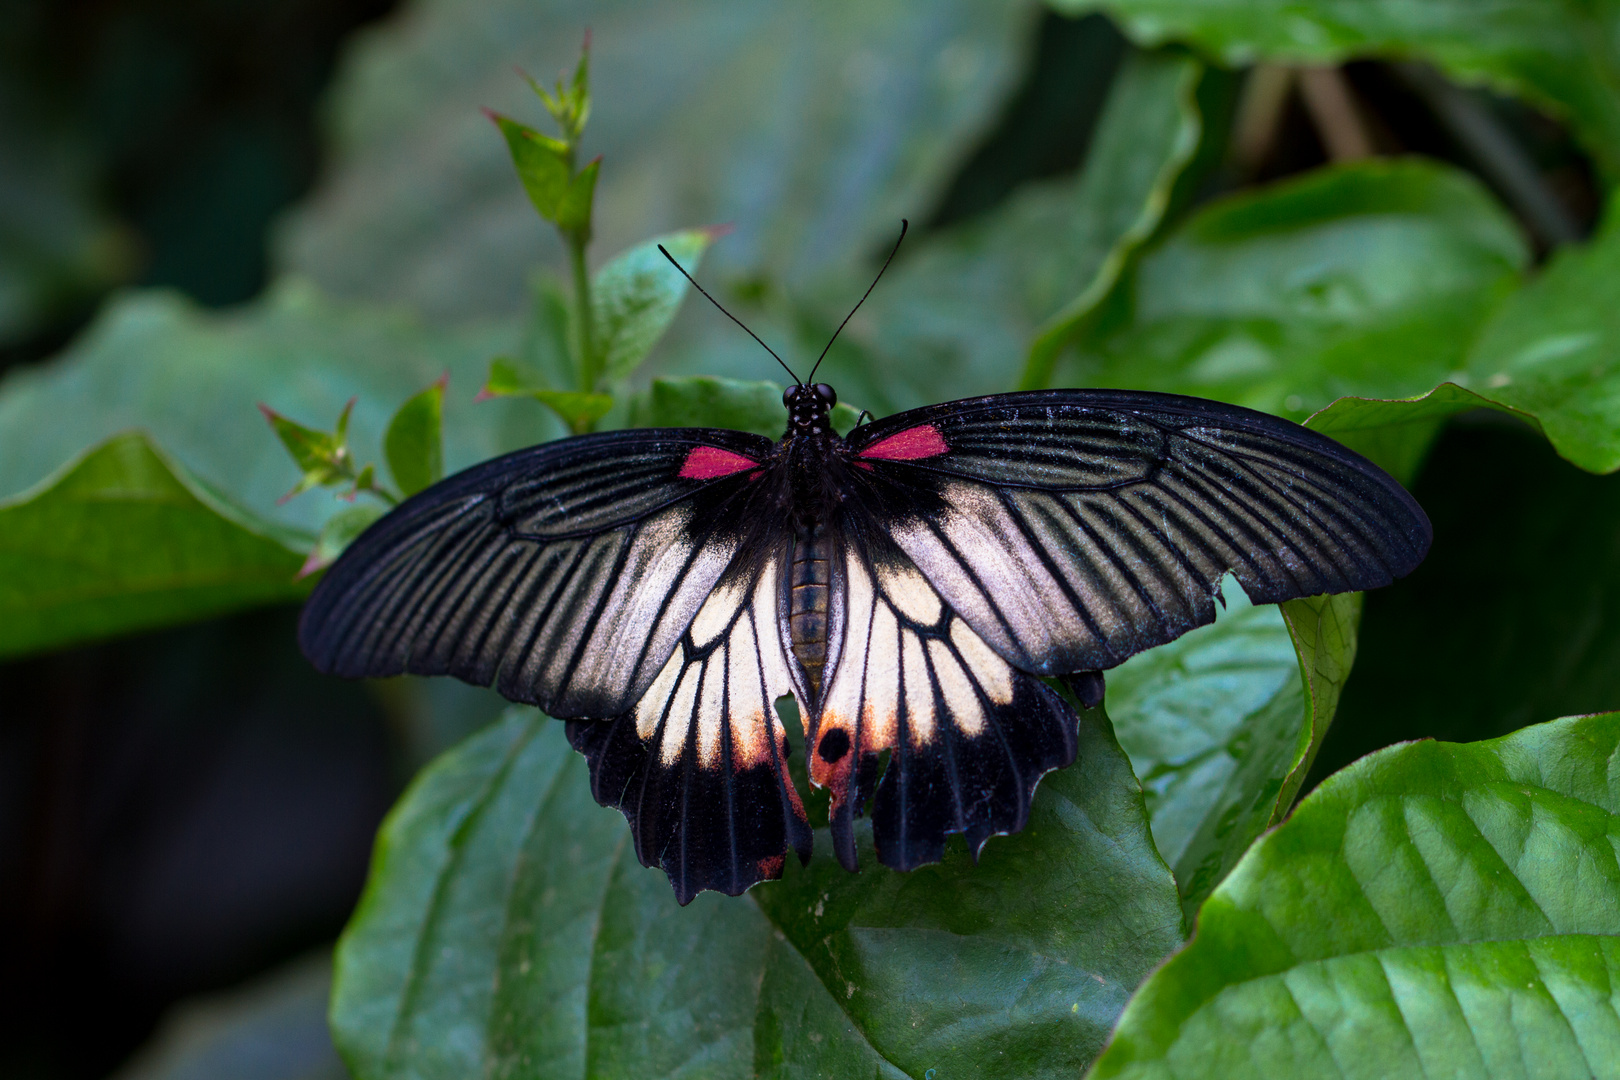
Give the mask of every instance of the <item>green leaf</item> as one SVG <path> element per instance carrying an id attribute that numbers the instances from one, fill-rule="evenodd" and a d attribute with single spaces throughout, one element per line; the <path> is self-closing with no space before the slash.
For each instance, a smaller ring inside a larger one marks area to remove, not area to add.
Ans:
<path id="1" fill-rule="evenodd" d="M 346 448 L 342 434 L 346 432 L 347 421 L 354 403 L 352 397 L 340 414 L 335 433 L 324 432 L 296 422 L 261 403 L 257 407 L 271 425 L 272 429 L 300 470 L 307 474 L 326 473 L 330 471 L 336 458 Z"/>
<path id="2" fill-rule="evenodd" d="M 1421 742 L 1384 749 L 1329 779 L 1278 829 L 1258 842 L 1204 906 L 1192 942 L 1153 975 L 1132 1000 L 1092 1077 L 1275 1077 L 1585 1076 L 1611 1073 L 1620 1051 L 1611 987 L 1620 974 L 1620 885 L 1613 845 L 1620 800 L 1612 766 L 1620 750 L 1620 713 L 1555 720 L 1488 743 Z"/>
<path id="3" fill-rule="evenodd" d="M 1620 468 L 1620 201 L 1612 202 L 1600 233 L 1589 244 L 1561 249 L 1532 283 L 1508 300 L 1483 329 L 1470 354 L 1465 386 L 1502 407 L 1534 418 L 1561 455 L 1587 470 L 1606 473 Z"/>
<path id="4" fill-rule="evenodd" d="M 621 251 L 680 222 L 733 222 L 740 239 L 722 254 L 717 282 L 745 274 L 800 284 L 847 271 L 866 285 L 870 250 L 891 238 L 900 218 L 938 203 L 970 147 L 995 123 L 1018 84 L 1039 10 L 1027 5 L 948 0 L 881 6 L 850 0 L 815 9 L 787 0 L 767 0 L 740 13 L 726 0 L 700 0 L 676 13 L 631 7 L 571 9 L 519 0 L 418 4 L 409 20 L 381 23 L 348 50 L 330 97 L 331 162 L 320 192 L 293 215 L 279 237 L 277 267 L 306 273 L 336 294 L 408 304 L 434 318 L 521 311 L 527 301 L 525 281 L 534 264 L 563 266 L 563 245 L 533 215 L 512 177 L 507 147 L 481 133 L 480 105 L 518 116 L 533 105 L 528 87 L 506 75 L 516 64 L 540 72 L 575 71 L 580 27 L 588 21 L 600 46 L 590 58 L 591 85 L 612 104 L 592 111 L 589 148 L 610 162 L 596 193 L 596 231 L 604 251 Z M 722 320 L 691 327 L 700 340 L 726 342 L 736 330 Z"/>
<path id="5" fill-rule="evenodd" d="M 591 394 L 578 392 L 531 389 L 526 394 L 548 406 L 575 434 L 587 431 L 594 422 L 608 413 L 614 402 L 612 396 L 605 394 Z"/>
<path id="6" fill-rule="evenodd" d="M 1121 741 L 1145 789 L 1155 842 L 1173 871 L 1189 918 L 1259 834 L 1286 815 L 1330 726 L 1344 680 L 1354 659 L 1360 596 L 1318 597 L 1276 606 L 1251 606 L 1233 578 L 1222 582 L 1227 604 L 1213 625 L 1197 629 L 1169 644 L 1138 655 L 1108 674 L 1108 704 Z"/>
<path id="7" fill-rule="evenodd" d="M 1279 605 L 1299 660 L 1305 715 L 1289 769 L 1271 807 L 1271 823 L 1281 820 L 1294 804 L 1337 713 L 1342 694 L 1356 658 L 1363 597 L 1357 593 L 1303 597 Z"/>
<path id="8" fill-rule="evenodd" d="M 1078 764 L 1041 782 L 1025 832 L 991 840 L 977 865 L 956 845 L 942 865 L 900 875 L 877 866 L 868 839 L 859 876 L 836 868 L 824 829 L 812 865 L 737 899 L 706 893 L 678 908 L 663 873 L 637 865 L 621 814 L 594 805 L 584 761 L 566 745 L 560 724 L 514 709 L 506 721 L 468 740 L 421 775 L 384 824 L 366 893 L 338 951 L 332 1015 L 337 1042 L 359 1080 L 479 1076 L 923 1076 L 932 1068 L 963 1075 L 1071 1076 L 1093 1057 L 1128 992 L 1179 938 L 1180 918 L 1170 877 L 1148 841 L 1140 794 L 1100 710 L 1086 714 Z"/>
<path id="9" fill-rule="evenodd" d="M 1410 476 L 1446 416 L 1483 406 L 1515 415 L 1543 432 L 1562 456 L 1589 471 L 1607 473 L 1620 468 L 1620 266 L 1620 210 L 1612 205 L 1601 232 L 1588 244 L 1560 249 L 1537 278 L 1506 300 L 1477 331 L 1462 369 L 1433 391 L 1397 401 L 1351 398 L 1338 401 L 1311 418 L 1308 424 L 1392 466 L 1397 476 Z"/>
<path id="10" fill-rule="evenodd" d="M 393 416 L 385 433 L 384 448 L 391 473 L 403 496 L 408 497 L 438 481 L 444 476 L 442 426 L 443 401 L 448 380 L 446 373 L 427 388 L 408 399 Z"/>
<path id="11" fill-rule="evenodd" d="M 563 207 L 569 196 L 573 179 L 570 175 L 569 152 L 567 144 L 544 135 L 525 125 L 491 111 L 488 116 L 496 123 L 506 140 L 513 164 L 534 208 L 542 218 L 560 226 Z"/>
<path id="12" fill-rule="evenodd" d="M 1306 419 L 1306 426 L 1329 435 L 1375 462 L 1403 483 L 1410 484 L 1448 416 L 1478 407 L 1497 407 L 1490 400 L 1451 383 L 1445 383 L 1426 393 L 1398 400 L 1344 397 Z M 1533 423 L 1533 417 L 1523 417 Z"/>
<path id="13" fill-rule="evenodd" d="M 726 428 L 756 433 L 775 440 L 781 437 L 787 426 L 787 411 L 782 401 L 783 387 L 769 381 L 749 382 L 705 376 L 654 379 L 648 389 L 632 398 L 627 427 L 693 427 Z"/>
<path id="14" fill-rule="evenodd" d="M 1516 287 L 1528 253 L 1515 225 L 1475 180 L 1453 169 L 1412 160 L 1367 162 L 1325 169 L 1210 204 L 1140 260 L 1060 365 L 1058 379 L 1070 384 L 1157 389 L 1212 397 L 1302 419 L 1341 395 L 1396 397 L 1425 392 L 1464 368 L 1470 342 L 1501 299 Z"/>
<path id="15" fill-rule="evenodd" d="M 284 282 L 262 300 L 225 311 L 207 311 L 166 291 L 131 292 L 114 301 L 64 354 L 47 364 L 13 369 L 0 380 L 0 497 L 29 487 L 86 447 L 128 428 L 141 427 L 190 471 L 228 492 L 232 501 L 314 535 L 333 508 L 325 498 L 304 498 L 276 508 L 292 470 L 286 452 L 267 428 L 253 423 L 256 401 L 270 401 L 287 414 L 307 419 L 336 416 L 350 398 L 356 398 L 348 441 L 368 459 L 380 458 L 386 425 L 401 402 L 448 370 L 454 385 L 478 386 L 491 355 L 515 350 L 522 330 L 515 324 L 486 324 L 439 331 L 400 311 L 336 303 L 295 282 Z M 506 401 L 473 406 L 468 395 L 444 399 L 445 468 L 452 472 L 555 432 L 528 404 Z"/>
<path id="16" fill-rule="evenodd" d="M 1072 179 L 1026 186 L 989 214 L 919 240 L 890 271 L 830 354 L 823 370 L 841 392 L 882 412 L 1011 389 L 1028 359 L 1032 341 L 1061 340 L 1114 281 L 1134 250 L 1158 227 L 1172 186 L 1197 147 L 1202 122 L 1193 96 L 1205 69 L 1187 56 L 1138 54 L 1127 57 L 1105 104 L 1085 167 Z M 832 327 L 844 314 L 829 304 Z"/>
<path id="17" fill-rule="evenodd" d="M 611 395 L 547 389 L 537 384 L 537 375 L 509 357 L 496 357 L 490 363 L 489 374 L 477 400 L 500 397 L 523 396 L 534 398 L 547 406 L 575 433 L 587 431 L 594 422 L 609 412 L 615 402 Z"/>
<path id="18" fill-rule="evenodd" d="M 829 414 L 829 423 L 838 434 L 847 438 L 861 420 L 861 410 L 840 401 L 832 409 Z M 777 434 L 770 437 L 779 438 L 781 434 Z M 785 430 L 785 421 L 782 429 Z"/>
<path id="19" fill-rule="evenodd" d="M 1510 0 L 1484 5 L 1464 0 L 1427 0 L 1416 4 L 1366 3 L 1344 0 L 1049 0 L 1056 9 L 1072 14 L 1102 8 L 1116 17 L 1133 38 L 1147 45 L 1173 40 L 1195 43 L 1231 66 L 1243 66 L 1262 58 L 1310 64 L 1328 64 L 1365 56 L 1429 59 L 1463 82 L 1481 83 L 1525 97 L 1558 116 L 1567 116 L 1580 139 L 1611 176 L 1620 174 L 1620 62 L 1611 33 L 1609 6 L 1568 0 Z"/>
<path id="20" fill-rule="evenodd" d="M 1075 295 L 1045 321 L 1033 340 L 1020 385 L 1025 389 L 1047 385 L 1057 352 L 1107 297 L 1138 248 L 1154 235 L 1162 221 L 1177 181 L 1196 154 L 1204 127 L 1195 95 L 1204 69 L 1188 57 L 1166 54 L 1133 54 L 1117 79 L 1089 149 L 1075 192 L 1077 234 L 1067 246 L 1079 272 L 1070 271 L 1066 285 Z"/>
<path id="21" fill-rule="evenodd" d="M 642 363 L 673 320 L 689 290 L 687 282 L 658 250 L 660 244 L 690 273 L 696 275 L 706 249 L 721 232 L 713 229 L 692 229 L 664 235 L 623 252 L 600 269 L 593 280 L 591 292 L 593 311 L 595 344 L 600 354 L 602 377 L 608 387 L 623 381 Z"/>
<path id="22" fill-rule="evenodd" d="M 525 74 L 524 78 L 562 129 L 566 140 L 576 144 L 589 116 L 590 108 L 589 79 L 589 30 L 570 86 L 565 87 L 560 76 L 554 92 L 548 91 L 538 82 Z"/>
<path id="23" fill-rule="evenodd" d="M 491 359 L 486 380 L 479 396 L 483 398 L 530 394 L 543 389 L 536 374 L 511 357 L 499 356 Z"/>
<path id="24" fill-rule="evenodd" d="M 297 576 L 303 578 L 332 564 L 355 539 L 386 512 L 384 508 L 371 502 L 340 509 L 326 520 Z"/>
<path id="25" fill-rule="evenodd" d="M 30 491 L 0 502 L 0 656 L 20 655 L 70 643 L 200 619 L 248 607 L 300 599 L 306 589 L 294 581 L 304 538 L 274 528 L 226 501 L 158 449 L 142 432 L 127 432 L 110 439 L 71 462 Z"/>
<path id="26" fill-rule="evenodd" d="M 602 159 L 598 157 L 587 164 L 569 183 L 567 189 L 557 207 L 555 222 L 558 228 L 566 232 L 578 234 L 588 241 L 592 232 L 592 216 L 594 196 Z"/>

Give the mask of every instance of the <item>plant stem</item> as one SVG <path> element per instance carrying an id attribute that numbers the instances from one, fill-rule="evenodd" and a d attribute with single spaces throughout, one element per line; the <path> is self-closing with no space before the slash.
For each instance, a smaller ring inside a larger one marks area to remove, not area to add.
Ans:
<path id="1" fill-rule="evenodd" d="M 592 311 L 589 277 L 586 262 L 586 239 L 581 233 L 570 233 L 564 235 L 569 248 L 573 278 L 574 323 L 580 380 L 580 391 L 593 394 L 600 374 L 598 360 L 595 354 L 592 326 Z"/>

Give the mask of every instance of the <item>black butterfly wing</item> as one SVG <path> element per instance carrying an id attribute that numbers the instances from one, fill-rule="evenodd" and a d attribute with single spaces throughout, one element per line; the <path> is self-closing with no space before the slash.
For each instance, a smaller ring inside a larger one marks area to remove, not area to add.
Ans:
<path id="1" fill-rule="evenodd" d="M 299 629 L 301 648 L 319 670 L 349 677 L 450 674 L 562 717 L 601 718 L 625 714 L 646 691 L 745 542 L 743 507 L 764 473 L 771 442 L 741 432 L 698 429 L 652 429 L 599 434 L 545 444 L 485 462 L 415 495 L 369 528 L 329 569 L 304 608 Z"/>
<path id="2" fill-rule="evenodd" d="M 1371 463 L 1320 434 L 1268 414 L 1199 399 L 1145 392 L 1061 390 L 995 396 L 918 409 L 861 427 L 851 438 L 850 494 L 875 516 L 938 592 L 997 653 L 1022 670 L 1045 675 L 1104 669 L 1214 619 L 1217 584 L 1230 571 L 1257 603 L 1379 587 L 1411 571 L 1426 554 L 1432 535 L 1427 517 L 1405 489 Z"/>
<path id="3" fill-rule="evenodd" d="M 665 869 L 682 904 L 704 888 L 737 894 L 761 879 L 779 876 L 787 848 L 808 860 L 812 833 L 786 767 L 786 743 L 773 701 L 791 689 L 780 611 L 789 535 L 772 485 L 782 477 L 769 461 L 772 443 L 757 436 L 732 431 L 681 429 L 609 433 L 560 441 L 505 456 L 456 475 L 405 502 L 360 537 L 326 574 L 300 618 L 300 643 L 318 669 L 352 677 L 409 674 L 452 674 L 570 719 L 567 736 L 587 760 L 597 801 L 625 812 L 641 862 Z"/>
<path id="4" fill-rule="evenodd" d="M 873 808 L 874 838 L 880 862 L 901 871 L 941 859 L 948 833 L 963 832 L 974 854 L 991 834 L 1017 832 L 1024 826 L 1036 784 L 1045 772 L 1071 764 L 1077 749 L 1077 717 L 1040 679 L 1014 666 L 988 646 L 889 537 L 884 519 L 855 504 L 842 513 L 841 543 L 833 561 L 835 623 L 841 626 L 818 714 L 811 728 L 810 778 L 831 791 L 830 821 L 835 853 L 847 870 L 857 870 L 853 822 L 872 790 L 881 752 L 890 751 Z"/>
<path id="5" fill-rule="evenodd" d="M 785 535 L 765 549 L 740 554 L 703 605 L 651 685 L 630 712 L 608 721 L 568 723 L 568 739 L 589 761 L 594 795 L 601 804 L 622 809 L 632 828 L 636 852 L 644 865 L 664 868 L 682 905 L 704 888 L 737 895 L 758 881 L 779 876 L 789 846 L 807 863 L 811 850 L 811 830 L 787 769 L 788 745 L 773 702 L 793 690 L 782 635 L 781 601 L 789 549 Z"/>

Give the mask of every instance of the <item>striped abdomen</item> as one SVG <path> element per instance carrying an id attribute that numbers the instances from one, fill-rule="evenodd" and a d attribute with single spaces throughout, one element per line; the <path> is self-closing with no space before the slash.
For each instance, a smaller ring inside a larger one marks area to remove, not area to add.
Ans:
<path id="1" fill-rule="evenodd" d="M 795 545 L 790 575 L 789 626 L 792 651 L 807 675 L 812 693 L 819 697 L 827 653 L 827 629 L 831 546 L 825 531 L 818 527 L 811 533 L 801 534 Z"/>

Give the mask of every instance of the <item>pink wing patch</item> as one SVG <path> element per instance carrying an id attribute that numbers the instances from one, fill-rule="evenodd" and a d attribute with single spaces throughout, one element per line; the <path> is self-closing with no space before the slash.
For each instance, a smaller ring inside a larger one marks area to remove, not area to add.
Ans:
<path id="1" fill-rule="evenodd" d="M 915 460 L 929 458 L 946 453 L 949 448 L 939 430 L 932 425 L 921 425 L 900 432 L 881 440 L 859 453 L 858 457 L 888 460 Z"/>
<path id="2" fill-rule="evenodd" d="M 759 466 L 759 462 L 742 455 L 715 447 L 699 446 L 690 451 L 681 468 L 678 475 L 683 478 L 706 480 L 719 478 Z"/>

